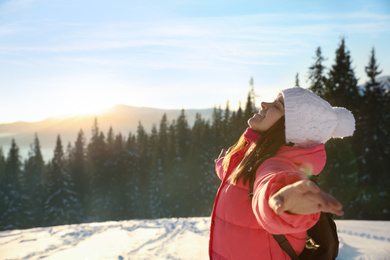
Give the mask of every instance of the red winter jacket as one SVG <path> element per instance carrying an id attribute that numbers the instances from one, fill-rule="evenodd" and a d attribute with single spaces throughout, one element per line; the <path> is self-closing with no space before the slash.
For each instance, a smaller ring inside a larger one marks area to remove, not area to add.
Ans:
<path id="1" fill-rule="evenodd" d="M 319 218 L 320 213 L 308 215 L 296 215 L 285 213 L 278 215 L 268 206 L 268 199 L 284 186 L 297 182 L 309 174 L 318 175 L 326 163 L 326 154 L 323 144 L 308 148 L 294 147 L 283 145 L 275 156 L 263 162 L 257 169 L 252 201 L 248 196 L 249 190 L 249 181 L 245 186 L 241 180 L 235 185 L 231 184 L 227 179 L 231 173 L 243 158 L 251 143 L 256 141 L 259 135 L 249 128 L 244 135 L 248 144 L 241 150 L 232 156 L 229 164 L 228 171 L 224 171 L 222 164 L 223 157 L 216 162 L 216 172 L 222 182 L 217 194 L 211 219 L 209 254 L 211 259 L 215 260 L 226 259 L 234 259 L 241 260 L 260 259 L 265 260 L 272 259 L 277 260 L 290 258 L 280 247 L 271 234 L 284 234 L 298 255 L 302 251 L 306 240 L 306 230 L 313 226 Z"/>

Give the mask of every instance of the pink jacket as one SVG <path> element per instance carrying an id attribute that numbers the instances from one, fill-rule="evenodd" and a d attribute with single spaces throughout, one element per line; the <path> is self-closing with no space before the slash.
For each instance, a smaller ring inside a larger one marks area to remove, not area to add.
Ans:
<path id="1" fill-rule="evenodd" d="M 268 205 L 268 199 L 280 189 L 285 186 L 305 178 L 307 174 L 318 175 L 324 166 L 326 161 L 325 145 L 321 144 L 310 148 L 282 146 L 275 156 L 263 162 L 257 170 L 254 186 L 254 195 L 252 200 L 248 197 L 249 189 L 249 182 L 245 186 L 241 180 L 236 185 L 232 185 L 227 179 L 233 170 L 244 157 L 249 145 L 236 153 L 231 158 L 227 173 L 222 166 L 223 157 L 216 162 L 216 172 L 222 182 L 217 194 L 211 219 L 209 254 L 211 259 L 215 260 L 226 259 L 248 260 L 253 259 L 260 259 L 264 260 L 271 259 L 290 259 L 288 255 L 282 250 L 271 234 L 284 234 L 298 255 L 302 251 L 306 240 L 306 230 L 313 226 L 319 218 L 320 213 L 308 215 L 295 215 L 284 213 L 280 215 L 275 214 Z M 257 140 L 258 134 L 248 128 L 244 136 L 249 144 Z"/>

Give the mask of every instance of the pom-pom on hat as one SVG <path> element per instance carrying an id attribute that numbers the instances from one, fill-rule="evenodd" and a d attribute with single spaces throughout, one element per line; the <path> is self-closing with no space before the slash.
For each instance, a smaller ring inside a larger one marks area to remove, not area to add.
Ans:
<path id="1" fill-rule="evenodd" d="M 287 143 L 292 143 L 296 146 L 306 147 L 310 147 L 327 141 L 331 138 L 341 138 L 351 136 L 355 130 L 355 120 L 353 114 L 347 109 L 340 107 L 333 107 L 326 101 L 307 89 L 296 87 L 283 90 L 282 93 L 284 98 L 285 112 L 286 140 Z"/>

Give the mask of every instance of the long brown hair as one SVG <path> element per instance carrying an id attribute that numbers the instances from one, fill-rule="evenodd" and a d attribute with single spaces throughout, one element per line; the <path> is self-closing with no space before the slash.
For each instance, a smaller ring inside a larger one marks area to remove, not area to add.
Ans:
<path id="1" fill-rule="evenodd" d="M 233 184 L 237 184 L 238 180 L 242 178 L 244 184 L 249 180 L 253 181 L 255 177 L 257 168 L 267 159 L 270 158 L 276 154 L 280 147 L 282 145 L 286 143 L 285 136 L 285 118 L 283 115 L 271 128 L 261 135 L 259 139 L 249 147 L 243 159 L 236 169 L 229 178 Z M 227 154 L 223 161 L 223 166 L 226 172 L 231 157 L 234 153 L 241 149 L 246 145 L 246 141 L 242 135 L 237 143 L 228 149 Z"/>

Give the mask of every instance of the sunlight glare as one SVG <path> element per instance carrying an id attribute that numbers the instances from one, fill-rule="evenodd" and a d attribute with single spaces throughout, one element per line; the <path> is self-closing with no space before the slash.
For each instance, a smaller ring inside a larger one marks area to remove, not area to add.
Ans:
<path id="1" fill-rule="evenodd" d="M 85 103 L 81 104 L 66 105 L 58 108 L 58 112 L 56 116 L 54 117 L 70 117 L 77 116 L 94 115 L 98 115 L 106 111 L 114 106 L 115 106 L 115 104 L 109 103 L 104 104 L 92 102 L 88 102 L 86 101 Z"/>

